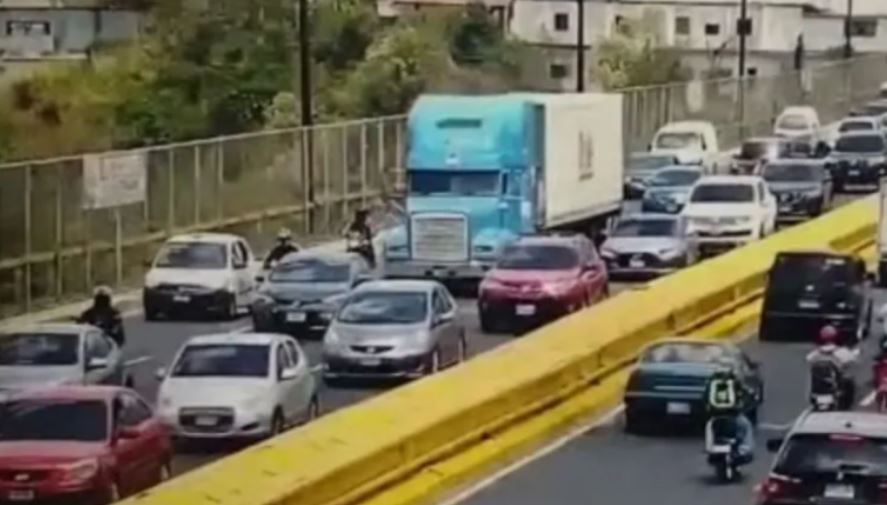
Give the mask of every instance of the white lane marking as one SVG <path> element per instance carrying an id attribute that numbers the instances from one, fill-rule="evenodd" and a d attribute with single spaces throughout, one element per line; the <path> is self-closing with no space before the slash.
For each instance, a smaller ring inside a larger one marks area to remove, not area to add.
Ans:
<path id="1" fill-rule="evenodd" d="M 873 390 L 860 401 L 859 406 L 863 407 L 867 407 L 873 404 L 875 400 L 876 396 L 876 391 Z"/>
<path id="2" fill-rule="evenodd" d="M 620 405 L 603 416 L 588 423 L 582 424 L 566 434 L 546 445 L 536 452 L 518 460 L 444 501 L 436 503 L 438 505 L 455 505 L 468 499 L 484 489 L 503 479 L 512 473 L 550 454 L 586 433 L 614 422 L 624 410 L 624 405 Z"/>
<path id="3" fill-rule="evenodd" d="M 125 361 L 125 366 L 130 367 L 149 362 L 154 360 L 153 356 L 144 355 Z"/>

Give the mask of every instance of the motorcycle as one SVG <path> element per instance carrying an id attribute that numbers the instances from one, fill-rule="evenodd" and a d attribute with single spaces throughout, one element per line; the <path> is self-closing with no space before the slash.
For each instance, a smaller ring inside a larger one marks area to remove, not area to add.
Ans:
<path id="1" fill-rule="evenodd" d="M 738 457 L 740 441 L 737 432 L 734 419 L 727 417 L 720 416 L 710 419 L 706 427 L 706 449 L 708 464 L 714 468 L 717 479 L 723 483 L 734 482 L 738 476 L 738 467 L 745 463 Z"/>
<path id="2" fill-rule="evenodd" d="M 825 361 L 812 363 L 810 374 L 810 394 L 809 396 L 811 408 L 815 411 L 831 411 L 843 409 L 847 402 L 845 397 L 846 393 L 846 389 L 842 386 L 843 378 L 837 368 L 832 363 Z"/>

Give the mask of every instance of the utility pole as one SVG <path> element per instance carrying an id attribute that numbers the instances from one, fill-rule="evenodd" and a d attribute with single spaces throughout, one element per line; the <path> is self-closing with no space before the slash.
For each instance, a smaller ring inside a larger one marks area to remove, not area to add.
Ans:
<path id="1" fill-rule="evenodd" d="M 314 182 L 313 127 L 312 87 L 311 68 L 311 54 L 308 0 L 298 0 L 298 23 L 300 82 L 301 106 L 301 123 L 304 132 L 301 151 L 306 187 L 306 228 L 308 233 L 314 233 L 314 225 L 313 212 L 315 200 Z"/>
<path id="2" fill-rule="evenodd" d="M 746 64 L 747 38 L 751 31 L 751 21 L 748 17 L 748 0 L 740 0 L 740 18 L 737 23 L 737 32 L 739 39 L 738 72 L 739 79 L 743 79 L 746 74 Z"/>
<path id="3" fill-rule="evenodd" d="M 853 54 L 852 39 L 853 4 L 853 0 L 847 0 L 847 9 L 844 30 L 845 37 L 844 56 L 846 58 L 851 58 Z"/>
<path id="4" fill-rule="evenodd" d="M 585 44 L 584 39 L 585 23 L 584 0 L 577 0 L 577 6 L 578 17 L 577 26 L 577 39 L 576 37 L 577 60 L 576 91 L 580 93 L 585 91 Z"/>

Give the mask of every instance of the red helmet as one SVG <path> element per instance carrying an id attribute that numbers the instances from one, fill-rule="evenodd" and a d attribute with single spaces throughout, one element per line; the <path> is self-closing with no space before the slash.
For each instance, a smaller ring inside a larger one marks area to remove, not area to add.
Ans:
<path id="1" fill-rule="evenodd" d="M 820 330 L 819 337 L 819 342 L 821 345 L 834 344 L 838 337 L 838 331 L 834 326 L 830 325 L 826 325 Z"/>

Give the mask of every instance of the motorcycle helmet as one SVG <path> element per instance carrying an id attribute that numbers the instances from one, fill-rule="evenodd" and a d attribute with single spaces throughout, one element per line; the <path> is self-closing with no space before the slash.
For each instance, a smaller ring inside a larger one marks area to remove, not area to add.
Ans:
<path id="1" fill-rule="evenodd" d="M 111 288 L 105 285 L 100 285 L 95 288 L 93 293 L 94 305 L 98 307 L 106 307 L 110 306 L 112 297 L 112 292 Z"/>
<path id="2" fill-rule="evenodd" d="M 838 338 L 839 334 L 836 328 L 830 324 L 823 327 L 820 331 L 818 337 L 818 341 L 819 345 L 826 345 L 835 344 Z"/>
<path id="3" fill-rule="evenodd" d="M 292 239 L 292 233 L 288 228 L 284 227 L 279 230 L 277 235 L 277 239 L 280 241 L 288 241 Z"/>

